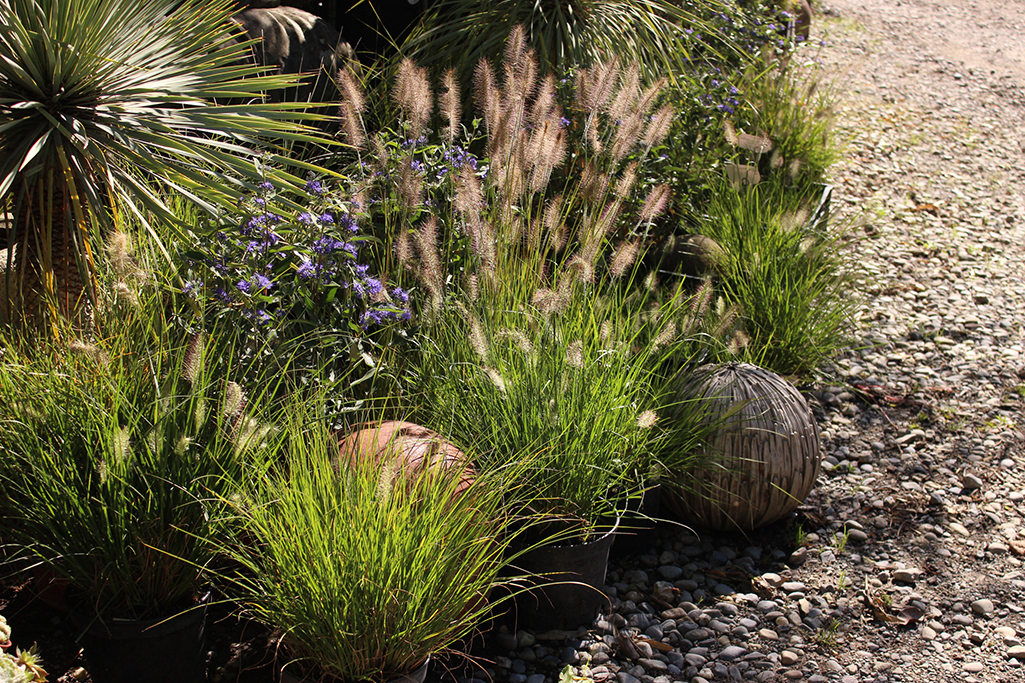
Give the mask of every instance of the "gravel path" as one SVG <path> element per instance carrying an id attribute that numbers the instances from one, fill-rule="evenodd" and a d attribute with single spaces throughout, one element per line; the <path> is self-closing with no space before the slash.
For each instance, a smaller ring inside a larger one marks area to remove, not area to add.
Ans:
<path id="1" fill-rule="evenodd" d="M 483 673 L 514 683 L 551 683 L 566 662 L 599 683 L 702 683 L 719 680 L 961 683 L 1025 681 L 1025 453 L 1022 426 L 1025 416 L 1025 163 L 1025 3 L 984 0 L 833 0 L 820 4 L 812 38 L 823 43 L 812 55 L 838 76 L 844 94 L 838 126 L 847 151 L 832 173 L 835 219 L 852 221 L 867 299 L 861 315 L 861 348 L 842 357 L 811 392 L 823 435 L 824 472 L 796 522 L 774 525 L 753 539 L 662 531 L 649 548 L 614 561 L 608 580 L 616 595 L 616 612 L 585 633 L 499 634 L 495 662 Z"/>

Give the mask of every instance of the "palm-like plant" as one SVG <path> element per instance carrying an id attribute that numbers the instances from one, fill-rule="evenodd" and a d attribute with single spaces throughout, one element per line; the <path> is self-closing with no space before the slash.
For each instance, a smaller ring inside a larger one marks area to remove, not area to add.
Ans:
<path id="1" fill-rule="evenodd" d="M 638 62 L 650 77 L 666 76 L 673 82 L 682 76 L 688 67 L 689 58 L 679 38 L 684 30 L 709 32 L 713 30 L 702 17 L 708 15 L 707 9 L 718 5 L 720 0 L 702 0 L 696 3 L 667 0 L 495 0 L 488 2 L 473 0 L 438 0 L 420 27 L 411 34 L 402 47 L 402 55 L 426 67 L 449 65 L 463 68 L 462 82 L 468 82 L 480 58 L 493 59 L 500 55 L 516 25 L 525 27 L 528 45 L 536 52 L 544 70 L 558 71 L 568 66 L 589 66 L 618 55 L 624 63 Z"/>
<path id="2" fill-rule="evenodd" d="M 264 103 L 261 92 L 295 84 L 295 77 L 261 75 L 261 69 L 244 63 L 248 44 L 234 39 L 227 20 L 235 9 L 231 0 L 0 0 L 0 205 L 12 214 L 10 244 L 0 293 L 0 308 L 31 325 L 56 321 L 58 312 L 73 317 L 92 297 L 98 238 L 126 210 L 145 222 L 148 216 L 174 220 L 161 196 L 179 192 L 209 210 L 237 200 L 238 190 L 229 183 L 259 183 L 262 168 L 253 158 L 261 140 L 316 141 L 297 121 L 316 119 L 318 115 L 302 111 L 309 105 Z M 298 179 L 285 171 L 268 172 L 279 187 L 296 184 Z"/>

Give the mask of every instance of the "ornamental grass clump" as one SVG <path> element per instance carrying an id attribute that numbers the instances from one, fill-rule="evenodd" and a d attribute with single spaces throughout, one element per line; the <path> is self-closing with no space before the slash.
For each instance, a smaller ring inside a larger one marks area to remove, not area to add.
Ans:
<path id="1" fill-rule="evenodd" d="M 503 499 L 520 497 L 515 485 L 527 463 L 500 470 L 478 470 L 468 482 L 463 468 L 427 464 L 412 470 L 398 452 L 385 455 L 365 453 L 339 459 L 339 441 L 308 408 L 296 400 L 281 425 L 278 456 L 265 473 L 234 494 L 233 499 L 247 542 L 230 548 L 241 567 L 230 587 L 247 613 L 282 632 L 277 666 L 318 680 L 385 681 L 419 668 L 427 658 L 448 651 L 498 606 L 488 598 L 494 587 L 513 583 L 515 578 L 499 578 L 499 572 L 514 555 L 508 549 L 517 536 Z"/>
<path id="2" fill-rule="evenodd" d="M 108 312 L 102 334 L 95 339 L 38 346 L 29 353 L 5 337 L 0 378 L 0 457 L 5 463 L 0 475 L 0 504 L 6 512 L 6 535 L 20 551 L 15 555 L 46 566 L 69 583 L 68 604 L 102 618 L 161 618 L 190 607 L 204 581 L 204 572 L 217 552 L 212 537 L 219 532 L 217 494 L 241 476 L 246 450 L 258 440 L 259 431 L 247 416 L 247 398 L 242 388 L 219 373 L 231 355 L 202 333 L 182 340 L 157 323 L 164 302 L 142 300 Z"/>
<path id="3" fill-rule="evenodd" d="M 616 516 L 628 497 L 641 492 L 650 429 L 658 418 L 652 409 L 657 393 L 650 381 L 657 357 L 670 351 L 652 345 L 634 346 L 639 338 L 631 323 L 597 297 L 584 295 L 579 289 L 562 301 L 497 311 L 484 304 L 472 307 L 458 302 L 445 309 L 427 333 L 413 384 L 419 391 L 415 399 L 423 414 L 417 419 L 449 435 L 456 444 L 475 444 L 476 461 L 484 469 L 509 465 L 527 458 L 533 463 L 523 483 L 533 494 L 533 512 L 573 539 L 583 542 L 596 527 Z"/>
<path id="4" fill-rule="evenodd" d="M 639 64 L 646 79 L 651 80 L 667 75 L 673 81 L 686 78 L 691 59 L 683 33 L 709 34 L 715 31 L 711 16 L 716 9 L 726 10 L 726 4 L 717 0 L 704 0 L 699 5 L 671 0 L 553 0 L 542 7 L 532 0 L 496 0 L 487 4 L 465 0 L 438 0 L 401 45 L 400 53 L 437 72 L 455 66 L 464 81 L 478 61 L 499 58 L 508 39 L 521 28 L 544 70 L 559 74 L 574 67 L 589 67 L 615 58 Z"/>
<path id="5" fill-rule="evenodd" d="M 808 375 L 850 342 L 859 300 L 854 282 L 854 267 L 843 248 L 844 232 L 841 228 L 825 229 L 809 220 L 818 194 L 808 195 L 802 205 L 792 194 L 786 200 L 780 187 L 760 186 L 737 189 L 723 181 L 698 228 L 721 245 L 724 255 L 717 290 L 738 313 L 743 346 L 735 356 L 783 375 Z"/>
<path id="6" fill-rule="evenodd" d="M 478 126 L 461 144 L 452 135 L 458 101 L 453 74 L 446 75 L 447 87 L 439 99 L 445 135 L 440 154 L 428 153 L 427 134 L 404 140 L 394 152 L 380 139 L 357 193 L 368 198 L 370 223 L 383 244 L 389 245 L 387 272 L 411 275 L 427 299 L 422 309 L 428 320 L 443 307 L 445 296 L 458 291 L 492 300 L 521 301 L 548 296 L 558 273 L 572 271 L 589 284 L 608 269 L 620 277 L 629 272 L 668 206 L 669 188 L 652 179 L 645 169 L 654 149 L 666 138 L 672 111 L 656 103 L 663 82 L 642 86 L 638 67 L 608 61 L 580 71 L 566 92 L 551 74 L 544 75 L 520 28 L 509 39 L 504 60 L 498 66 L 481 60 L 473 84 L 474 99 L 481 116 Z M 407 62 L 402 75 L 426 87 L 427 73 Z M 398 124 L 402 131 L 412 131 L 415 123 L 407 117 Z M 399 104 L 400 111 L 413 112 L 412 103 Z M 401 94 L 415 89 L 406 85 L 396 89 Z M 398 157 L 398 170 L 388 161 Z"/>

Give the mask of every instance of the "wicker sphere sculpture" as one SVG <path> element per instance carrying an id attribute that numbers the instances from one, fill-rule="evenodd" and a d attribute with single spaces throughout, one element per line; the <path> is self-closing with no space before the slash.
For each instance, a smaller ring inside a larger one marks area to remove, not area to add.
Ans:
<path id="1" fill-rule="evenodd" d="M 791 384 L 772 372 L 746 363 L 701 366 L 681 387 L 678 396 L 680 400 L 697 399 L 704 403 L 702 420 L 715 426 L 708 448 L 702 455 L 708 465 L 695 471 L 676 473 L 668 503 L 676 513 L 697 526 L 724 531 L 748 531 L 781 519 L 803 502 L 812 489 L 820 468 L 820 442 L 818 426 L 805 399 Z"/>

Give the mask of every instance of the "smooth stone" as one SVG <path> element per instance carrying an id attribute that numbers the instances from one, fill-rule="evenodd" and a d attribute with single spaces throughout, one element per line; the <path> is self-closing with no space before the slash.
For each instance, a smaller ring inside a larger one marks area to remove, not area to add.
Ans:
<path id="1" fill-rule="evenodd" d="M 499 633 L 496 637 L 496 643 L 501 649 L 508 650 L 515 650 L 518 646 L 518 640 L 516 635 L 511 633 Z"/>
<path id="2" fill-rule="evenodd" d="M 965 672 L 972 673 L 978 673 L 983 671 L 984 667 L 983 663 L 979 662 L 966 662 L 963 668 Z"/>
<path id="3" fill-rule="evenodd" d="M 969 534 L 968 529 L 959 523 L 955 522 L 952 522 L 948 524 L 949 529 L 963 536 L 968 536 Z"/>
<path id="4" fill-rule="evenodd" d="M 868 534 L 864 531 L 857 529 L 850 528 L 847 532 L 849 542 L 850 541 L 860 543 L 866 542 L 868 539 Z"/>
<path id="5" fill-rule="evenodd" d="M 545 674 L 532 674 L 526 678 L 526 683 L 544 683 L 545 679 Z"/>
<path id="6" fill-rule="evenodd" d="M 659 567 L 658 571 L 663 578 L 670 581 L 674 581 L 683 576 L 684 572 L 682 568 L 674 565 L 667 565 Z"/>
<path id="7" fill-rule="evenodd" d="M 735 645 L 731 645 L 724 648 L 718 655 L 718 659 L 726 661 L 731 661 L 743 656 L 748 652 L 745 648 Z"/>
<path id="8" fill-rule="evenodd" d="M 770 629 L 764 628 L 758 631 L 759 636 L 767 640 L 778 640 L 779 638 L 778 634 L 774 631 Z"/>
<path id="9" fill-rule="evenodd" d="M 1025 660 L 1025 645 L 1015 645 L 1017 646 L 1010 647 L 1007 652 L 1008 657 L 1020 660 Z"/>
<path id="10" fill-rule="evenodd" d="M 994 603 L 988 599 L 980 599 L 973 602 L 971 606 L 972 611 L 978 614 L 983 615 L 989 614 L 993 612 L 995 608 Z"/>
<path id="11" fill-rule="evenodd" d="M 647 672 L 658 671 L 665 671 L 669 668 L 666 663 L 656 659 L 642 658 L 637 660 L 638 664 L 644 667 Z"/>
<path id="12" fill-rule="evenodd" d="M 799 655 L 789 650 L 783 650 L 780 654 L 780 663 L 784 666 L 794 666 L 800 659 Z"/>
<path id="13" fill-rule="evenodd" d="M 963 488 L 970 491 L 982 488 L 983 484 L 982 480 L 974 474 L 968 473 L 962 477 L 962 484 Z"/>
<path id="14" fill-rule="evenodd" d="M 892 577 L 894 581 L 906 583 L 914 583 L 923 572 L 916 568 L 907 568 L 905 569 L 898 569 L 893 572 Z"/>
<path id="15" fill-rule="evenodd" d="M 689 653 L 684 655 L 684 659 L 687 664 L 693 666 L 700 668 L 704 666 L 708 662 L 707 658 L 699 654 Z"/>
<path id="16" fill-rule="evenodd" d="M 642 683 L 639 679 L 628 673 L 623 671 L 619 671 L 616 675 L 619 683 Z"/>

